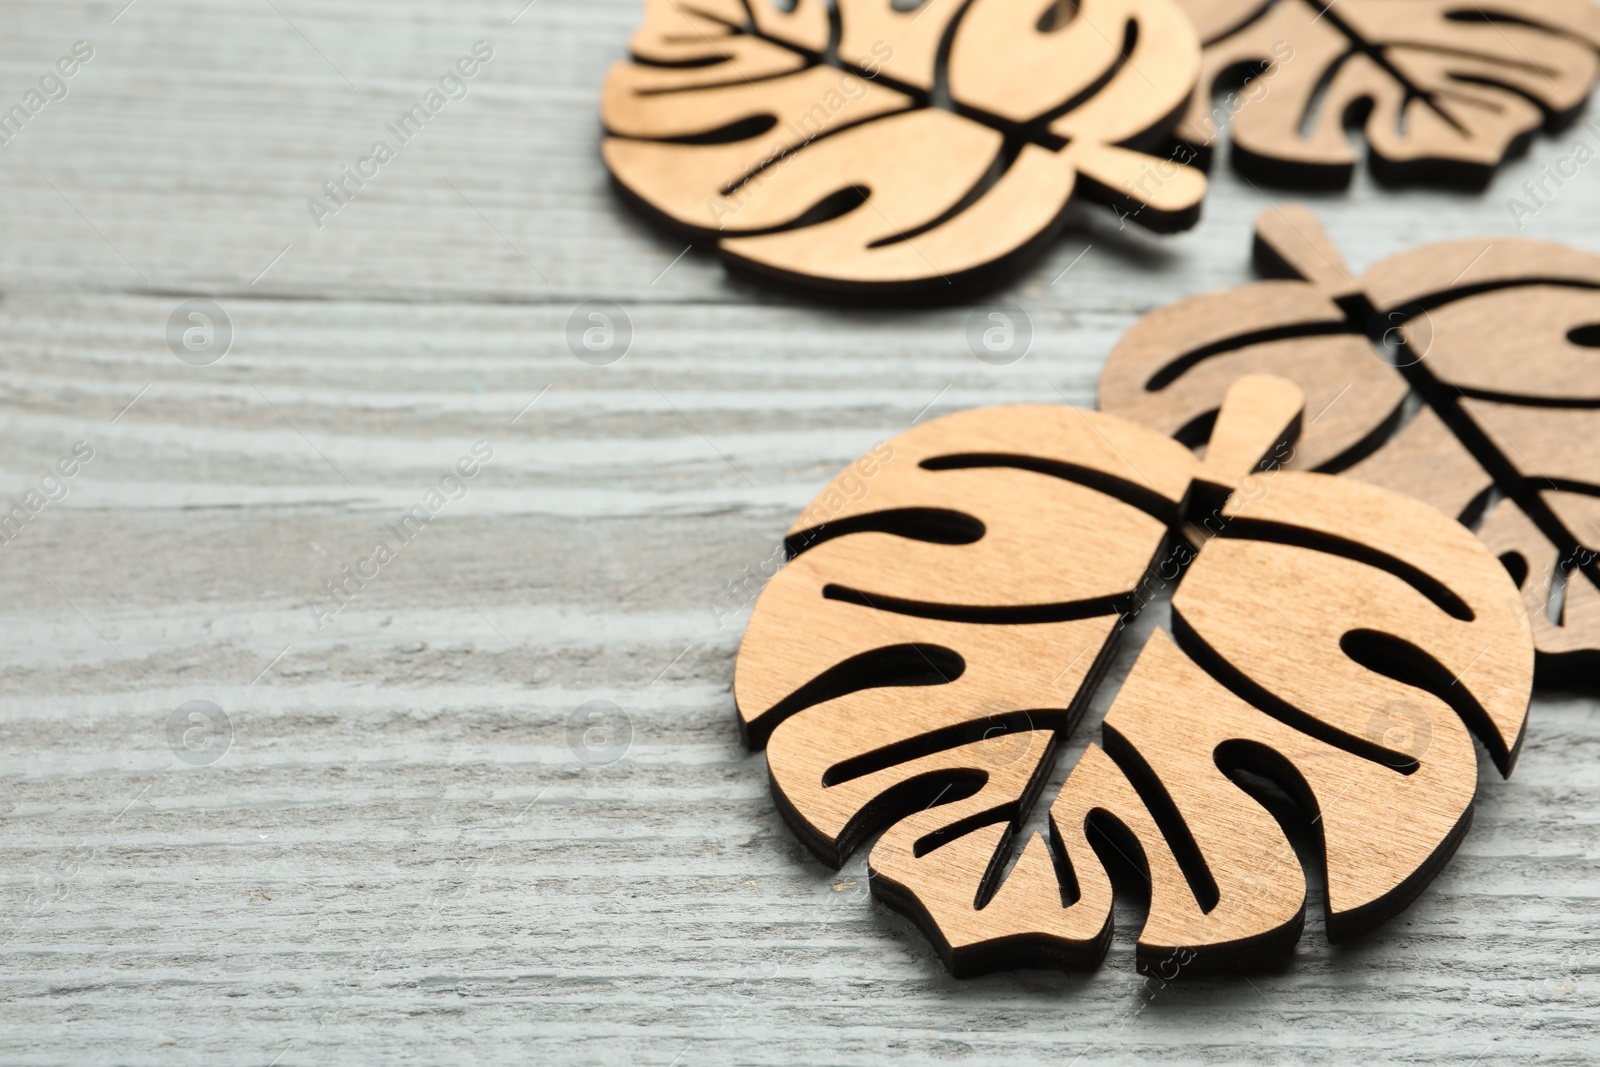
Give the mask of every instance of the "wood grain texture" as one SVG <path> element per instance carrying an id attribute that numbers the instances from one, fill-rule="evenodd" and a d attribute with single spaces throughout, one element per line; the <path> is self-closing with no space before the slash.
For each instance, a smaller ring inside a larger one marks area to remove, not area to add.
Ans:
<path id="1" fill-rule="evenodd" d="M 919 420 L 985 403 L 1092 403 L 1105 354 L 1141 314 L 1182 296 L 1252 279 L 1245 249 L 1263 195 L 1222 169 L 1195 231 L 1157 241 L 1101 210 L 1072 210 L 1064 238 L 1002 294 L 1031 319 L 1032 349 L 1007 367 L 976 360 L 965 339 L 972 306 L 872 314 L 801 306 L 729 277 L 712 257 L 666 240 L 617 203 L 598 155 L 597 93 L 641 18 L 634 0 L 548 1 L 440 4 L 364 0 L 259 4 L 140 0 L 111 24 L 121 4 L 10 4 L 0 45 L 0 100 L 15 102 L 80 38 L 96 56 L 0 155 L 0 443 L 9 500 L 82 439 L 97 458 L 0 553 L 5 657 L 0 719 L 1 1060 L 36 1064 L 637 1063 L 781 1064 L 798 1053 L 843 1064 L 1234 1062 L 1585 1063 L 1591 1061 L 1600 902 L 1600 702 L 1560 692 L 1538 695 L 1515 777 L 1482 770 L 1473 832 L 1427 894 L 1395 925 L 1338 950 L 1322 947 L 1321 880 L 1312 875 L 1303 945 L 1283 974 L 1170 982 L 1136 977 L 1127 936 L 1089 976 L 1026 972 L 956 982 L 908 922 L 870 899 L 861 863 L 830 877 L 784 826 L 734 722 L 733 657 L 753 594 L 790 521 L 845 464 Z M 1542 139 L 1480 198 L 1383 193 L 1366 182 L 1315 207 L 1356 270 L 1425 243 L 1510 231 L 1506 200 L 1571 147 Z M 498 459 L 322 634 L 305 604 L 482 435 Z M 497 56 L 350 205 L 315 229 L 305 205 L 480 37 Z M 232 352 L 209 369 L 178 362 L 163 333 L 178 301 L 204 295 L 222 304 L 237 326 Z M 633 349 L 610 368 L 582 364 L 567 347 L 567 319 L 588 300 L 614 300 L 633 321 Z M 236 735 L 223 761 L 194 769 L 167 748 L 167 718 L 192 698 L 224 706 Z M 1600 188 L 1584 174 L 1527 224 L 1526 235 L 1600 252 Z M 633 749 L 602 769 L 573 756 L 566 721 L 590 699 L 612 700 L 633 718 Z M 1076 763 L 1106 709 L 1091 706 L 1060 758 Z M 1115 903 L 1118 929 L 1136 926 L 1139 910 Z"/>

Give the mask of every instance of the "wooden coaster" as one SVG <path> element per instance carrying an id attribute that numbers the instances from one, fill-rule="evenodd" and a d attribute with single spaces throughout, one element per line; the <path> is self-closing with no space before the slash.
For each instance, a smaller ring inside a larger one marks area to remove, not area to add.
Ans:
<path id="1" fill-rule="evenodd" d="M 1197 220 L 1206 182 L 1183 147 L 1173 159 L 1144 154 L 1162 147 L 1191 96 L 1200 62 L 1198 39 L 1172 0 L 972 0 L 895 4 L 882 0 L 795 0 L 785 12 L 775 0 L 647 0 L 645 22 L 631 42 L 632 62 L 614 65 L 602 90 L 603 158 L 623 190 L 650 213 L 695 240 L 714 243 L 730 264 L 800 287 L 863 295 L 947 294 L 952 286 L 981 280 L 1039 248 L 1056 234 L 1074 194 L 1111 205 L 1122 215 L 1160 233 L 1187 228 Z"/>
<path id="2" fill-rule="evenodd" d="M 1481 4 L 1436 0 L 1178 0 L 1197 25 L 1205 49 L 1198 90 L 1178 135 L 1195 147 L 1208 152 L 1223 127 L 1232 126 L 1233 163 L 1251 177 L 1283 184 L 1338 188 L 1349 184 L 1357 156 L 1345 128 L 1355 122 L 1364 129 L 1374 176 L 1389 184 L 1425 181 L 1481 188 L 1506 158 L 1520 151 L 1537 129 L 1559 130 L 1580 112 L 1600 72 L 1600 10 L 1592 0 L 1488 0 Z"/>
<path id="3" fill-rule="evenodd" d="M 1534 667 L 1531 634 L 1505 606 L 1517 593 L 1505 570 L 1466 528 L 1411 498 L 1348 478 L 1280 469 L 1306 411 L 1301 391 L 1283 378 L 1249 376 L 1233 382 L 1204 460 L 1167 436 L 1112 415 L 1047 405 L 981 409 L 934 420 L 896 437 L 838 476 L 788 533 L 788 561 L 760 595 L 738 656 L 735 690 L 742 730 L 752 747 L 765 747 L 778 809 L 811 851 L 834 866 L 880 830 L 869 860 L 874 894 L 913 917 L 957 976 L 1017 966 L 1093 967 L 1111 939 L 1113 872 L 1132 865 L 1151 902 L 1138 945 L 1139 965 L 1163 974 L 1269 966 L 1291 953 L 1304 919 L 1306 876 L 1275 816 L 1238 783 L 1269 779 L 1295 800 L 1326 858 L 1329 937 L 1352 938 L 1391 917 L 1420 893 L 1464 836 L 1478 775 L 1472 733 L 1509 774 L 1520 742 Z M 1090 745 L 1049 805 L 1049 833 L 1014 842 L 1130 617 L 1153 597 L 1172 590 L 1173 632 L 1155 631 L 1110 706 L 1099 745 Z"/>
<path id="4" fill-rule="evenodd" d="M 1453 242 L 1407 251 L 1355 277 L 1309 210 L 1291 206 L 1266 211 L 1257 220 L 1255 258 L 1265 273 L 1278 279 L 1182 300 L 1145 316 L 1117 345 L 1100 379 L 1100 407 L 1195 444 L 1202 442 L 1229 387 L 1242 375 L 1270 373 L 1294 380 L 1307 395 L 1308 423 L 1288 467 L 1339 472 L 1416 497 L 1477 529 L 1521 587 L 1521 597 L 1498 607 L 1536 635 L 1541 681 L 1594 686 L 1600 664 L 1600 349 L 1600 257 L 1556 244 L 1500 238 Z"/>

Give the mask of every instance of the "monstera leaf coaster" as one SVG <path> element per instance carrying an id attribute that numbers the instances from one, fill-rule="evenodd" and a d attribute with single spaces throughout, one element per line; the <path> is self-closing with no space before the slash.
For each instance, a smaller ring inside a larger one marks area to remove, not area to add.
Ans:
<path id="1" fill-rule="evenodd" d="M 1116 416 L 1056 406 L 996 407 L 939 418 L 902 434 L 838 476 L 788 534 L 790 558 L 759 597 L 738 657 L 734 693 L 749 744 L 765 748 L 778 810 L 813 853 L 835 866 L 879 830 L 869 858 L 873 893 L 914 918 L 956 975 L 1014 966 L 1092 967 L 1105 954 L 1112 928 L 1110 868 L 1131 860 L 1148 878 L 1149 916 L 1138 941 L 1139 961 L 1198 971 L 1272 964 L 1290 952 L 1303 926 L 1306 876 L 1278 821 L 1237 781 L 1268 779 L 1297 801 L 1325 853 L 1329 937 L 1342 941 L 1387 920 L 1420 893 L 1465 835 L 1478 774 L 1472 732 L 1508 774 L 1520 744 L 1534 664 L 1531 637 L 1504 605 L 1516 592 L 1506 572 L 1466 528 L 1409 497 L 1344 477 L 1275 469 L 1304 416 L 1303 394 L 1285 379 L 1251 375 L 1233 384 L 1203 460 L 1171 438 Z M 1049 802 L 1049 832 L 1012 845 L 1133 612 L 1173 586 L 1171 633 L 1155 630 L 1115 695 L 1100 732 Z"/>
<path id="2" fill-rule="evenodd" d="M 1178 0 L 1195 22 L 1206 47 L 1199 88 L 1179 136 L 1205 149 L 1231 121 L 1234 163 L 1247 174 L 1279 183 L 1339 188 L 1349 183 L 1356 158 L 1344 128 L 1352 121 L 1363 126 L 1375 177 L 1389 183 L 1425 181 L 1481 187 L 1506 157 L 1519 151 L 1538 128 L 1558 129 L 1578 114 L 1597 78 L 1600 12 L 1593 0 Z M 1240 85 L 1240 91 L 1214 97 L 1212 90 Z"/>
<path id="3" fill-rule="evenodd" d="M 1333 471 L 1407 493 L 1477 528 L 1521 588 L 1521 598 L 1496 610 L 1516 613 L 1535 634 L 1542 680 L 1593 685 L 1600 667 L 1600 368 L 1600 257 L 1551 243 L 1499 238 L 1431 245 L 1387 259 L 1359 277 L 1352 275 L 1310 211 L 1289 206 L 1264 212 L 1257 221 L 1256 259 L 1267 274 L 1285 278 L 1182 300 L 1145 316 L 1118 343 L 1101 377 L 1100 407 L 1198 444 L 1234 379 L 1263 371 L 1291 378 L 1305 390 L 1312 415 L 1289 467 Z"/>
<path id="4" fill-rule="evenodd" d="M 1205 189 L 1204 175 L 1176 160 L 1143 154 L 1161 148 L 1189 100 L 1199 63 L 1199 41 L 1173 0 L 790 0 L 647 0 L 645 22 L 631 42 L 632 61 L 613 67 L 603 90 L 604 158 L 616 180 L 639 204 L 695 239 L 714 243 L 730 262 L 788 283 L 843 293 L 914 294 L 980 278 L 1036 249 L 1055 234 L 1074 192 L 1108 204 L 1153 230 L 1167 232 L 1194 224 Z"/>

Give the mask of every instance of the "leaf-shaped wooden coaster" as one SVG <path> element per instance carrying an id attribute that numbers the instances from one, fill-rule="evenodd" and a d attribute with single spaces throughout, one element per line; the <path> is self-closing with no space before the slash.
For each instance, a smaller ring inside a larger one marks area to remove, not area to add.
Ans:
<path id="1" fill-rule="evenodd" d="M 1195 21 L 1206 50 L 1198 90 L 1179 136 L 1205 149 L 1231 121 L 1234 163 L 1241 171 L 1264 180 L 1318 187 L 1344 187 L 1351 178 L 1356 157 L 1344 128 L 1350 120 L 1363 123 L 1375 177 L 1390 184 L 1419 181 L 1481 187 L 1505 158 L 1519 150 L 1539 128 L 1558 129 L 1580 112 L 1600 70 L 1600 11 L 1592 0 L 1178 0 Z M 1241 89 L 1216 97 L 1214 89 Z"/>
<path id="2" fill-rule="evenodd" d="M 632 62 L 613 66 L 603 90 L 604 159 L 619 184 L 643 207 L 698 240 L 713 241 L 730 262 L 787 283 L 839 292 L 904 295 L 983 278 L 1052 238 L 1074 191 L 1114 206 L 1156 232 L 1186 228 L 1197 219 L 1206 181 L 1198 170 L 1139 151 L 1158 147 L 1182 115 L 1199 66 L 1199 40 L 1172 0 L 925 0 L 908 4 L 883 0 L 793 0 L 786 12 L 776 0 L 647 0 L 645 23 L 631 41 Z"/>
<path id="3" fill-rule="evenodd" d="M 1260 474 L 1300 426 L 1304 398 L 1289 381 L 1256 375 L 1235 383 L 1204 461 L 1170 438 L 1114 416 L 1049 405 L 981 409 L 924 423 L 880 448 L 867 490 L 854 467 L 837 478 L 789 533 L 790 560 L 761 593 L 740 651 L 734 688 L 746 740 L 766 747 L 774 796 L 787 821 L 814 853 L 835 866 L 872 833 L 884 831 L 870 853 L 873 893 L 913 917 L 957 975 L 1026 965 L 1093 966 L 1105 953 L 1111 933 L 1111 881 L 1100 857 L 1117 852 L 1141 864 L 1150 882 L 1150 915 L 1138 943 L 1142 965 L 1175 958 L 1189 971 L 1269 964 L 1291 951 L 1304 919 L 1305 875 L 1278 822 L 1231 778 L 1244 771 L 1272 779 L 1300 803 L 1325 845 L 1330 938 L 1353 937 L 1396 913 L 1423 889 L 1465 834 L 1478 770 L 1469 728 L 1508 774 L 1520 742 L 1534 663 L 1530 637 L 1503 608 L 1515 590 L 1504 570 L 1467 529 L 1410 498 L 1347 478 L 1277 470 Z M 1124 623 L 1157 585 L 1176 585 L 1173 633 L 1154 633 L 1109 708 L 1100 745 L 1090 745 L 1050 804 L 1050 836 L 1032 835 L 1012 864 L 1012 837 L 1046 781 L 1056 752 L 1096 686 Z"/>
<path id="4" fill-rule="evenodd" d="M 1426 246 L 1388 259 L 1355 278 L 1308 209 L 1286 206 L 1265 212 L 1257 219 L 1256 262 L 1273 280 L 1178 301 L 1146 316 L 1118 343 L 1101 378 L 1100 407 L 1198 445 L 1231 383 L 1241 375 L 1265 372 L 1289 377 L 1303 387 L 1313 414 L 1289 467 L 1338 472 L 1407 493 L 1475 527 L 1522 587 L 1521 598 L 1497 610 L 1517 614 L 1535 635 L 1542 681 L 1593 684 L 1600 661 L 1600 325 L 1600 257 L 1551 243 L 1498 238 Z"/>

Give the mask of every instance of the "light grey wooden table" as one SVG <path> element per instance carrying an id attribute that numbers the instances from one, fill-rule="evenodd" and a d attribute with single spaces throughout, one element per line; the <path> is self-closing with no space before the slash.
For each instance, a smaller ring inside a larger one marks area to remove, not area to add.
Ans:
<path id="1" fill-rule="evenodd" d="M 895 312 L 822 310 L 741 282 L 623 210 L 598 163 L 597 88 L 638 20 L 638 0 L 341 0 L 0 4 L 0 105 L 10 107 L 82 39 L 94 54 L 0 152 L 0 501 L 7 512 L 80 442 L 93 454 L 0 549 L 0 1062 L 73 1064 L 588 1063 L 1594 1062 L 1600 1018 L 1600 702 L 1570 694 L 1541 695 L 1515 779 L 1484 777 L 1475 829 L 1441 877 L 1402 918 L 1354 947 L 1329 949 L 1316 911 L 1288 972 L 1147 989 L 1133 970 L 1127 923 L 1101 970 L 950 980 L 910 924 L 869 899 L 862 859 L 831 873 L 807 856 L 773 810 L 762 757 L 740 748 L 729 685 L 744 616 L 720 610 L 832 471 L 918 417 L 1019 399 L 1090 404 L 1100 362 L 1136 315 L 1183 294 L 1247 279 L 1250 219 L 1273 197 L 1223 170 L 1197 230 L 1170 240 L 1118 229 L 1105 210 L 1080 210 L 1062 241 L 1002 294 L 1030 315 L 1034 349 L 1007 368 L 975 360 L 964 340 L 970 306 Z M 1507 198 L 1580 135 L 1542 139 L 1484 195 L 1380 192 L 1364 176 L 1352 193 L 1314 201 L 1357 267 L 1419 242 L 1511 230 Z M 320 229 L 306 205 L 480 39 L 494 54 L 468 87 Z M 493 455 L 335 618 L 318 620 L 327 582 L 366 560 L 375 541 L 480 442 Z M 1600 170 L 1574 178 L 1525 231 L 1600 251 Z M 581 363 L 565 341 L 573 309 L 591 299 L 616 302 L 632 324 L 631 349 L 610 367 Z M 231 349 L 209 366 L 175 359 L 167 322 L 191 298 L 215 301 L 232 327 Z M 601 767 L 568 724 L 594 700 L 614 703 L 620 760 Z"/>

